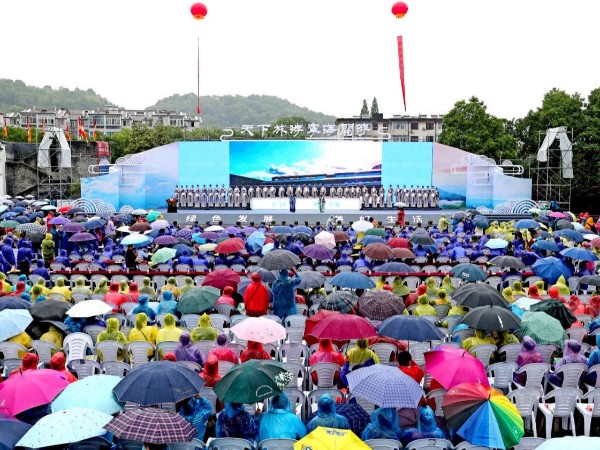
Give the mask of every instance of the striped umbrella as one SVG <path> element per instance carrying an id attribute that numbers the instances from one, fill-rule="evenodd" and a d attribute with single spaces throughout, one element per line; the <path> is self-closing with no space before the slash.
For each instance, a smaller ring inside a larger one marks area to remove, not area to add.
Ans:
<path id="1" fill-rule="evenodd" d="M 373 320 L 384 320 L 389 317 L 402 314 L 405 308 L 402 298 L 386 290 L 375 289 L 364 293 L 359 299 L 358 304 L 358 309 L 361 315 Z"/>
<path id="2" fill-rule="evenodd" d="M 338 311 L 344 314 L 348 313 L 355 308 L 357 304 L 359 299 L 357 295 L 350 291 L 335 291 L 328 295 L 328 296 L 321 300 L 321 309 L 333 311 Z"/>
<path id="3" fill-rule="evenodd" d="M 156 408 L 141 408 L 127 411 L 110 422 L 104 428 L 119 438 L 140 442 L 155 444 L 162 444 L 182 442 L 189 442 L 197 433 L 195 428 L 185 419 L 179 414 L 162 409 Z"/>

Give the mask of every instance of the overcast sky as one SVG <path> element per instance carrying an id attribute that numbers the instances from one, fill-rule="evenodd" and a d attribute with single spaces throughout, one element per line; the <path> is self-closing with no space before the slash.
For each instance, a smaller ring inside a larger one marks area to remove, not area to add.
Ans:
<path id="1" fill-rule="evenodd" d="M 457 100 L 476 95 L 485 102 L 490 112 L 505 118 L 520 117 L 540 105 L 544 93 L 554 87 L 586 95 L 600 84 L 598 56 L 600 0 L 407 0 L 410 10 L 402 21 L 391 15 L 392 0 L 204 0 L 209 12 L 204 21 L 194 21 L 188 9 L 194 1 L 172 0 L 2 0 L 0 7 L 0 23 L 3 41 L 0 63 L 0 76 L 38 86 L 91 88 L 117 105 L 141 109 L 170 94 L 196 92 L 196 48 L 198 34 L 201 42 L 201 95 L 248 94 L 276 95 L 311 109 L 341 117 L 359 114 L 363 98 L 377 97 L 380 110 L 386 116 L 403 113 L 395 35 L 405 36 L 405 72 L 408 114 L 446 113 Z"/>

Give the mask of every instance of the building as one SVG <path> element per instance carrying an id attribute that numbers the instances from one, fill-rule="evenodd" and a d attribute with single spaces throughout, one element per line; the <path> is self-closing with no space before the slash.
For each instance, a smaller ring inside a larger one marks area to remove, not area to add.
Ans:
<path id="1" fill-rule="evenodd" d="M 421 115 L 416 116 L 404 115 L 395 115 L 390 118 L 384 118 L 382 113 L 366 116 L 355 116 L 351 118 L 340 118 L 335 121 L 338 128 L 338 138 L 349 139 L 370 139 L 387 140 L 397 142 L 437 142 L 443 129 L 443 115 Z"/>
<path id="2" fill-rule="evenodd" d="M 62 108 L 46 109 L 29 109 L 19 112 L 12 112 L 4 115 L 0 112 L 0 121 L 5 116 L 7 126 L 14 127 L 27 128 L 28 122 L 33 129 L 40 129 L 47 126 L 57 126 L 66 131 L 67 127 L 73 137 L 77 134 L 79 120 L 88 135 L 92 134 L 95 126 L 97 131 L 105 135 L 109 136 L 126 128 L 130 128 L 137 123 L 152 127 L 159 125 L 171 126 L 191 131 L 200 127 L 202 119 L 198 116 L 188 116 L 185 112 L 162 110 L 128 110 L 112 106 L 107 106 L 100 109 L 87 109 L 83 110 Z"/>

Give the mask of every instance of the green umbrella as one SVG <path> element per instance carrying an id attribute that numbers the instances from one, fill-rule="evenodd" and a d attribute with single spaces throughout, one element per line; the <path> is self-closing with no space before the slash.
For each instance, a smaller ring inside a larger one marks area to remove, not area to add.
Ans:
<path id="1" fill-rule="evenodd" d="M 161 248 L 152 255 L 151 262 L 156 263 L 164 263 L 173 258 L 176 256 L 176 250 L 171 248 Z"/>
<path id="2" fill-rule="evenodd" d="M 572 324 L 576 322 L 576 318 L 570 310 L 558 300 L 550 299 L 535 304 L 530 307 L 530 312 L 542 312 L 558 320 L 563 328 L 566 329 L 570 328 Z"/>
<path id="3" fill-rule="evenodd" d="M 0 228 L 7 228 L 14 229 L 21 225 L 20 223 L 14 220 L 2 220 L 4 221 L 0 222 Z"/>
<path id="4" fill-rule="evenodd" d="M 383 237 L 387 234 L 386 233 L 385 229 L 381 228 L 370 228 L 372 229 L 368 229 L 365 233 L 365 235 L 371 235 Z"/>
<path id="5" fill-rule="evenodd" d="M 219 289 L 209 286 L 203 286 L 191 289 L 181 296 L 178 302 L 177 310 L 183 314 L 199 314 L 214 307 L 217 300 L 221 295 Z"/>
<path id="6" fill-rule="evenodd" d="M 152 222 L 156 220 L 160 217 L 161 213 L 156 211 L 153 211 L 151 210 L 146 217 L 146 218 L 148 222 Z"/>
<path id="7" fill-rule="evenodd" d="M 249 404 L 256 403 L 282 392 L 293 378 L 293 374 L 286 369 L 281 363 L 270 360 L 250 360 L 242 364 L 234 366 L 214 387 L 214 391 L 222 402 L 231 402 Z"/>
<path id="8" fill-rule="evenodd" d="M 560 322 L 556 319 L 543 312 L 526 312 L 521 319 L 521 334 L 524 336 L 529 336 L 539 344 L 553 344 L 562 347 L 564 342 L 567 338 L 567 335 Z"/>

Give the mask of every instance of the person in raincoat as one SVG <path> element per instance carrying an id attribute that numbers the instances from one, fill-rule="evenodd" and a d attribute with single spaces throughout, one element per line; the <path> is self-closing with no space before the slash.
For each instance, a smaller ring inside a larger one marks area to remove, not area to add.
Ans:
<path id="1" fill-rule="evenodd" d="M 502 290 L 502 295 L 505 300 L 510 304 L 514 303 L 515 301 L 515 299 L 513 295 L 513 291 L 511 287 L 507 287 Z"/>
<path id="2" fill-rule="evenodd" d="M 379 359 L 375 352 L 368 348 L 368 339 L 358 339 L 356 342 L 354 347 L 349 350 L 346 354 L 346 360 L 351 364 L 363 364 L 372 359 L 374 364 L 379 363 Z"/>
<path id="3" fill-rule="evenodd" d="M 45 268 L 43 259 L 38 259 L 36 263 L 36 267 L 32 270 L 32 274 L 37 275 L 43 278 L 47 281 L 51 280 L 50 274 L 47 268 Z"/>
<path id="4" fill-rule="evenodd" d="M 51 289 L 51 293 L 57 293 L 61 294 L 65 296 L 67 301 L 71 301 L 71 291 L 65 284 L 65 279 L 63 278 L 57 278 L 55 286 Z"/>
<path id="5" fill-rule="evenodd" d="M 56 325 L 51 324 L 47 332 L 41 335 L 40 340 L 52 343 L 53 344 L 60 349 L 63 347 L 64 334 Z"/>
<path id="6" fill-rule="evenodd" d="M 546 295 L 547 293 L 545 289 L 545 286 L 544 281 L 540 280 L 539 280 L 535 282 L 536 287 L 537 285 L 539 295 Z"/>
<path id="7" fill-rule="evenodd" d="M 346 417 L 336 413 L 335 401 L 329 394 L 325 394 L 318 400 L 318 410 L 316 416 L 307 423 L 307 433 L 310 433 L 320 426 L 328 428 L 350 429 L 350 425 Z"/>
<path id="8" fill-rule="evenodd" d="M 43 279 L 38 279 L 38 280 L 35 285 L 37 285 L 41 287 L 43 296 L 44 295 L 47 296 L 51 293 L 51 288 L 50 290 L 47 286 L 46 288 L 46 281 Z"/>
<path id="9" fill-rule="evenodd" d="M 119 292 L 119 283 L 115 282 L 111 282 L 109 286 L 109 290 L 104 296 L 104 302 L 114 305 L 118 311 L 120 309 L 122 304 L 126 302 L 127 298 L 125 295 Z"/>
<path id="10" fill-rule="evenodd" d="M 0 273 L 0 284 L 1 282 L 2 291 L 3 291 L 8 294 L 9 293 L 12 291 L 12 287 L 10 283 L 8 281 L 5 274 L 1 272 Z"/>
<path id="11" fill-rule="evenodd" d="M 204 365 L 203 370 L 200 376 L 205 382 L 204 387 L 213 387 L 223 378 L 219 373 L 219 360 L 214 356 L 209 356 L 206 360 Z"/>
<path id="12" fill-rule="evenodd" d="M 178 289 L 175 277 L 169 277 L 166 284 L 161 288 L 161 293 L 163 293 L 166 291 L 171 291 L 176 299 L 179 297 L 181 293 L 179 287 Z"/>
<path id="13" fill-rule="evenodd" d="M 600 295 L 596 294 L 590 298 L 588 307 L 589 313 L 594 318 L 598 317 L 600 314 Z"/>
<path id="14" fill-rule="evenodd" d="M 410 290 L 404 283 L 402 278 L 398 276 L 396 276 L 393 281 L 392 292 L 397 295 L 404 298 L 405 297 L 410 294 Z"/>
<path id="15" fill-rule="evenodd" d="M 91 289 L 85 285 L 85 278 L 83 277 L 79 277 L 81 278 L 77 278 L 75 287 L 73 288 L 72 293 L 76 293 L 83 294 L 89 297 L 93 294 L 92 293 Z"/>
<path id="16" fill-rule="evenodd" d="M 9 295 L 15 297 L 20 297 L 22 294 L 26 294 L 26 283 L 23 281 L 18 281 L 15 286 L 13 292 Z"/>
<path id="17" fill-rule="evenodd" d="M 63 373 L 69 382 L 72 383 L 78 381 L 76 377 L 66 368 L 66 359 L 65 355 L 62 351 L 56 353 L 51 357 L 50 362 L 50 369 Z"/>
<path id="18" fill-rule="evenodd" d="M 235 308 L 236 304 L 233 298 L 232 297 L 233 292 L 234 294 L 234 289 L 230 286 L 226 286 L 223 290 L 223 292 L 216 302 L 215 305 L 223 304 L 227 304 Z"/>
<path id="19" fill-rule="evenodd" d="M 179 337 L 179 344 L 175 351 L 175 356 L 178 361 L 191 361 L 196 363 L 202 366 L 204 363 L 204 358 L 200 350 L 196 347 L 192 345 L 190 333 L 184 330 Z"/>
<path id="20" fill-rule="evenodd" d="M 371 439 L 391 439 L 398 440 L 400 439 L 401 431 L 398 424 L 398 416 L 394 408 L 378 408 L 370 414 L 370 422 L 361 434 L 361 439 L 364 441 Z"/>
<path id="21" fill-rule="evenodd" d="M 447 231 L 449 227 L 449 223 L 447 219 L 445 214 L 442 214 L 438 222 L 438 230 L 443 233 L 443 232 L 447 232 Z"/>
<path id="22" fill-rule="evenodd" d="M 432 409 L 428 406 L 419 406 L 418 410 L 419 414 L 419 421 L 416 428 L 410 428 L 403 430 L 401 435 L 400 440 L 405 447 L 412 441 L 420 439 L 445 439 L 447 437 L 443 430 L 437 426 L 437 423 Z"/>
<path id="23" fill-rule="evenodd" d="M 148 318 L 152 321 L 154 320 L 156 315 L 153 309 L 148 305 L 150 298 L 146 295 L 141 295 L 138 299 L 138 305 L 130 313 L 133 314 L 145 313 Z"/>
<path id="24" fill-rule="evenodd" d="M 52 236 L 50 233 L 46 233 L 45 237 L 42 241 L 41 248 L 42 246 L 42 256 L 46 267 L 49 267 L 50 263 L 54 261 L 55 255 L 55 244 Z"/>
<path id="25" fill-rule="evenodd" d="M 109 290 L 108 287 L 108 281 L 105 279 L 101 279 L 96 288 L 94 289 L 93 294 L 107 294 Z"/>
<path id="26" fill-rule="evenodd" d="M 570 296 L 571 293 L 569 288 L 566 283 L 565 277 L 562 274 L 558 279 L 555 285 L 551 286 L 553 287 L 557 287 L 558 289 L 560 294 L 564 296 Z"/>
<path id="27" fill-rule="evenodd" d="M 600 364 L 600 334 L 595 335 L 596 348 L 590 354 L 587 361 L 587 365 L 588 369 L 596 365 Z M 595 372 L 588 372 L 584 378 L 584 382 L 592 386 L 595 386 L 597 380 L 597 376 Z"/>
<path id="28" fill-rule="evenodd" d="M 153 345 L 157 344 L 156 343 L 156 338 L 158 331 L 157 327 L 148 325 L 148 319 L 145 313 L 141 312 L 142 313 L 137 314 L 135 326 L 130 332 L 128 338 L 129 342 L 143 341 L 148 342 Z M 148 350 L 148 356 L 153 356 L 154 353 L 153 350 Z"/>
<path id="29" fill-rule="evenodd" d="M 163 320 L 163 327 L 158 331 L 156 339 L 157 346 L 159 343 L 168 341 L 173 342 L 178 342 L 183 330 L 176 327 L 176 319 L 174 315 L 167 313 Z"/>
<path id="30" fill-rule="evenodd" d="M 268 360 L 272 359 L 270 354 L 265 351 L 261 343 L 253 341 L 248 341 L 247 348 L 241 352 L 240 357 L 240 361 L 243 363 L 247 361 L 252 359 L 261 360 Z"/>
<path id="31" fill-rule="evenodd" d="M 136 282 L 131 282 L 128 287 L 128 291 L 126 295 L 126 301 L 134 303 L 138 302 L 139 298 L 142 294 L 139 292 L 138 285 Z"/>
<path id="32" fill-rule="evenodd" d="M 243 404 L 237 403 L 232 403 L 226 402 L 223 410 L 219 415 L 216 424 L 216 437 L 219 438 L 225 437 L 240 438 L 248 440 L 252 442 L 257 438 L 258 428 L 254 420 L 246 410 Z"/>
<path id="33" fill-rule="evenodd" d="M 227 346 L 228 342 L 227 336 L 224 332 L 218 335 L 216 342 L 216 347 L 210 350 L 208 356 L 214 355 L 219 361 L 227 361 L 235 364 L 239 364 L 239 358 L 235 351 Z"/>
<path id="34" fill-rule="evenodd" d="M 258 439 L 260 441 L 267 439 L 289 439 L 298 440 L 302 438 L 306 435 L 306 427 L 293 411 L 290 401 L 285 393 L 280 393 L 271 398 L 269 410 L 260 416 Z"/>
<path id="35" fill-rule="evenodd" d="M 219 333 L 217 329 L 213 328 L 211 325 L 210 317 L 205 313 L 198 319 L 198 327 L 196 327 L 192 330 L 191 335 L 192 342 L 196 342 L 202 340 L 215 341 Z"/>
<path id="36" fill-rule="evenodd" d="M 525 296 L 527 295 L 523 288 L 522 282 L 517 280 L 512 284 L 513 297 L 520 296 Z"/>
<path id="37" fill-rule="evenodd" d="M 397 352 L 396 357 L 397 361 L 399 365 L 399 369 L 404 373 L 414 379 L 417 383 L 421 383 L 422 379 L 424 378 L 425 374 L 424 370 L 413 360 L 411 355 L 409 351 L 405 350 L 406 351 Z"/>
<path id="38" fill-rule="evenodd" d="M 39 363 L 39 356 L 35 353 L 28 353 L 23 355 L 21 366 L 18 368 L 13 370 L 9 375 L 9 377 L 18 374 L 31 370 L 36 370 Z"/>
<path id="39" fill-rule="evenodd" d="M 452 296 L 456 288 L 452 285 L 451 279 L 449 275 L 447 275 L 443 278 L 442 282 L 441 287 L 442 288 L 446 291 L 449 296 Z"/>
<path id="40" fill-rule="evenodd" d="M 180 290 L 181 295 L 183 295 L 187 292 L 193 289 L 194 289 L 194 280 L 190 277 L 185 277 L 184 284 L 184 285 Z"/>
<path id="41" fill-rule="evenodd" d="M 162 296 L 162 298 L 158 306 L 158 314 L 165 314 L 169 313 L 175 315 L 177 311 L 177 307 L 178 303 L 174 299 L 173 295 L 171 291 L 165 291 Z"/>
<path id="42" fill-rule="evenodd" d="M 435 316 L 436 312 L 434 308 L 430 305 L 428 300 L 427 295 L 421 295 L 418 299 L 418 305 L 416 309 L 415 307 L 414 314 L 416 316 Z"/>
<path id="43" fill-rule="evenodd" d="M 554 370 L 566 364 L 578 363 L 587 365 L 587 358 L 581 354 L 581 345 L 578 341 L 570 339 L 564 340 L 563 356 L 554 366 Z M 548 379 L 551 383 L 560 387 L 562 384 L 564 376 L 562 373 L 556 374 L 553 372 L 549 372 Z"/>
<path id="44" fill-rule="evenodd" d="M 311 356 L 309 362 L 310 366 L 315 364 L 324 362 L 338 364 L 340 367 L 344 365 L 345 361 L 343 354 L 335 350 L 330 339 L 320 339 L 318 351 Z M 317 373 L 313 371 L 312 376 L 313 384 L 317 384 L 318 380 Z M 334 380 L 335 384 L 339 379 L 339 374 L 336 372 Z"/>
<path id="45" fill-rule="evenodd" d="M 543 298 L 539 293 L 538 287 L 535 285 L 528 287 L 527 296 L 529 298 L 539 300 L 543 300 Z"/>
<path id="46" fill-rule="evenodd" d="M 589 314 L 589 308 L 584 304 L 583 304 L 578 296 L 574 294 L 572 294 L 568 302 L 567 307 L 575 316 L 580 315 Z"/>
<path id="47" fill-rule="evenodd" d="M 30 289 L 30 286 L 26 283 L 28 283 L 28 279 L 26 275 L 22 274 L 18 276 L 17 285 L 18 285 L 19 282 L 22 282 L 24 291 L 23 292 L 29 293 Z M 17 291 L 18 286 L 15 286 L 14 285 L 12 290 L 14 294 L 15 291 Z"/>
<path id="48" fill-rule="evenodd" d="M 479 345 L 490 344 L 496 344 L 491 337 L 488 337 L 486 331 L 482 330 L 475 330 L 475 336 L 467 338 L 463 342 L 463 348 L 468 351 L 471 351 L 472 348 Z"/>
<path id="49" fill-rule="evenodd" d="M 179 404 L 179 414 L 185 419 L 192 424 L 192 425 L 196 430 L 195 438 L 203 442 L 206 431 L 207 422 L 211 415 L 212 409 L 210 402 L 205 398 L 200 395 L 197 395 L 184 400 Z"/>
<path id="50" fill-rule="evenodd" d="M 251 275 L 251 282 L 244 292 L 244 303 L 247 317 L 259 317 L 267 314 L 268 307 L 270 302 L 270 297 L 268 289 L 262 282 L 262 276 L 256 272 Z"/>
<path id="51" fill-rule="evenodd" d="M 278 316 L 283 320 L 289 315 L 293 315 L 297 313 L 295 298 L 295 288 L 301 281 L 294 268 L 292 267 L 293 277 L 290 277 L 287 269 L 281 270 L 278 278 L 273 282 L 272 289 L 274 300 L 274 314 Z"/>
<path id="52" fill-rule="evenodd" d="M 447 293 L 444 289 L 438 289 L 437 296 L 435 303 L 437 305 L 442 305 L 446 304 L 450 305 L 450 302 L 448 298 Z"/>
<path id="53" fill-rule="evenodd" d="M 26 331 L 24 331 L 6 340 L 8 342 L 19 344 L 26 348 L 27 350 L 31 349 L 32 338 L 30 336 Z M 18 351 L 18 357 L 23 358 L 26 353 L 22 351 Z"/>
<path id="54" fill-rule="evenodd" d="M 152 286 L 151 284 L 152 280 L 148 277 L 144 277 L 143 282 L 143 286 L 138 291 L 142 294 L 149 295 L 152 299 L 156 298 L 156 291 Z"/>
<path id="55" fill-rule="evenodd" d="M 438 290 L 436 286 L 435 281 L 433 277 L 429 277 L 426 281 L 427 290 L 425 295 L 433 297 L 437 296 Z"/>
<path id="56" fill-rule="evenodd" d="M 524 336 L 522 343 L 521 350 L 516 359 L 516 363 L 519 369 L 527 364 L 540 363 L 544 363 L 544 357 L 537 349 L 537 342 L 529 336 Z M 513 374 L 513 380 L 523 386 L 526 382 L 526 373 L 522 373 L 520 374 Z"/>
<path id="57" fill-rule="evenodd" d="M 108 319 L 106 329 L 98 334 L 97 338 L 97 342 L 108 341 L 114 341 L 118 342 L 124 346 L 126 346 L 128 342 L 126 336 L 120 330 L 120 324 L 118 319 L 113 317 Z M 121 361 L 125 358 L 125 354 L 123 351 L 119 351 L 117 357 Z M 101 361 L 103 359 L 102 353 L 98 349 L 98 355 Z"/>
<path id="58" fill-rule="evenodd" d="M 129 293 L 129 288 L 128 281 L 124 279 L 119 281 L 119 292 L 124 295 Z"/>

